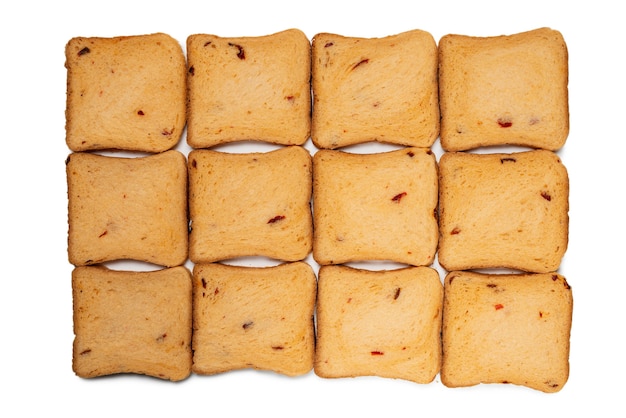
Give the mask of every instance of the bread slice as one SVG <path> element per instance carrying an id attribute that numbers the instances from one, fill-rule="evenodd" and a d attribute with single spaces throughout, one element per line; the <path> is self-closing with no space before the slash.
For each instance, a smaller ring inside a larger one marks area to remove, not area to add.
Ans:
<path id="1" fill-rule="evenodd" d="M 403 149 L 371 154 L 355 154 L 337 150 L 319 150 L 314 156 L 313 210 L 314 214 L 314 237 L 313 256 L 320 265 L 339 264 L 354 261 L 390 261 L 412 265 L 431 265 L 437 248 L 438 232 L 436 215 L 438 182 L 437 177 L 437 165 L 434 154 L 429 149 L 409 147 Z"/>
<path id="2" fill-rule="evenodd" d="M 76 267 L 72 272 L 73 314 L 75 339 L 73 345 L 73 369 L 78 376 L 86 378 L 123 373 L 141 374 L 174 381 L 183 380 L 191 374 L 192 355 L 191 348 L 192 326 L 192 289 L 190 272 L 183 266 L 153 271 L 118 271 L 99 266 Z"/>
<path id="3" fill-rule="evenodd" d="M 568 54 L 566 44 L 560 32 L 547 28 L 542 28 L 518 34 L 489 37 L 475 37 L 451 34 L 441 38 L 439 44 L 439 78 L 441 117 L 441 145 L 445 151 L 462 151 L 481 147 L 507 144 L 554 150 L 563 147 L 569 132 L 568 79 Z"/>
<path id="4" fill-rule="evenodd" d="M 246 140 L 267 142 L 284 145 L 301 145 L 309 138 L 311 102 L 310 81 L 310 42 L 304 33 L 296 29 L 291 29 L 276 33 L 257 37 L 222 37 L 206 34 L 193 34 L 187 38 L 189 110 L 187 141 L 190 146 L 196 148 L 208 148 L 225 143 Z"/>
<path id="5" fill-rule="evenodd" d="M 134 158 L 116 157 L 80 152 L 71 154 L 66 161 L 68 189 L 68 220 L 69 224 L 68 245 L 69 261 L 76 266 L 97 264 L 115 260 L 128 259 L 146 262 L 168 267 L 181 265 L 187 260 L 188 248 L 187 187 L 187 175 L 186 160 L 183 154 L 174 149 L 163 153 Z"/>
<path id="6" fill-rule="evenodd" d="M 360 270 L 345 266 L 321 266 L 319 273 L 317 323 L 318 338 L 314 371 L 318 376 L 326 378 L 369 376 L 403 379 L 419 383 L 430 383 L 439 372 L 441 359 L 441 342 L 440 338 L 442 311 L 443 287 L 437 271 L 428 267 L 412 267 L 395 270 L 378 271 Z"/>
<path id="7" fill-rule="evenodd" d="M 569 183 L 567 170 L 556 153 L 544 149 L 513 153 L 473 154 L 460 152 L 443 154 L 439 160 L 440 208 L 439 222 L 440 232 L 438 261 L 447 271 L 492 268 L 507 268 L 540 273 L 557 271 L 568 245 L 569 217 Z"/>
<path id="8" fill-rule="evenodd" d="M 354 144 L 376 141 L 380 142 L 420 147 L 431 147 L 439 133 L 439 114 L 437 80 L 437 45 L 431 34 L 421 30 L 413 30 L 381 38 L 360 38 L 328 33 L 320 33 L 314 36 L 312 42 L 312 87 L 314 99 L 312 121 L 312 140 L 318 148 L 334 149 Z"/>
<path id="9" fill-rule="evenodd" d="M 189 205 L 192 229 L 190 235 L 190 259 L 198 264 L 248 256 L 262 256 L 285 261 L 302 261 L 311 251 L 312 244 L 311 185 L 312 158 L 307 150 L 298 146 L 288 146 L 270 152 L 237 154 L 206 150 L 192 150 L 189 155 Z"/>
<path id="10" fill-rule="evenodd" d="M 481 383 L 508 383 L 525 386 L 544 392 L 556 392 L 562 389 L 569 377 L 569 354 L 573 299 L 571 289 L 563 275 L 553 273 L 508 275 L 486 274 L 456 271 L 446 275 L 444 286 L 445 291 L 443 321 L 443 361 L 441 371 L 441 382 L 448 387 L 472 386 Z"/>
<path id="11" fill-rule="evenodd" d="M 316 295 L 316 279 L 312 268 L 305 262 L 295 262 L 269 267 L 248 267 L 218 264 L 196 264 L 193 273 L 194 302 L 193 371 L 198 374 L 207 375 L 248 368 L 271 371 L 290 376 L 303 375 L 312 370 L 315 345 L 315 335 L 313 318 Z"/>
<path id="12" fill-rule="evenodd" d="M 156 33 L 155 34 L 107 38 L 93 37 L 73 37 L 66 46 L 67 90 L 66 125 L 66 143 L 72 151 L 115 149 L 150 152 L 160 152 L 173 148 L 180 140 L 186 121 L 186 67 L 184 53 L 179 43 L 168 34 Z"/>

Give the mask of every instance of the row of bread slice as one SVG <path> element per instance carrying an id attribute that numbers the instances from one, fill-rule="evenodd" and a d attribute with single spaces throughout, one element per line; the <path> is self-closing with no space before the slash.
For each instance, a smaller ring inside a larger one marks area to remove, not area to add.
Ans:
<path id="1" fill-rule="evenodd" d="M 261 141 L 284 145 L 302 145 L 310 138 L 319 149 L 334 149 L 354 144 L 375 141 L 417 147 L 430 147 L 440 135 L 444 150 L 459 151 L 494 145 L 511 144 L 554 150 L 564 145 L 569 130 L 567 46 L 560 32 L 545 27 L 511 35 L 480 37 L 448 34 L 437 43 L 429 32 L 417 29 L 381 38 L 360 38 L 320 32 L 310 40 L 301 30 L 293 29 L 258 37 L 223 37 L 205 34 L 189 35 L 185 53 L 177 40 L 163 33 L 109 38 L 73 37 L 66 46 L 67 85 L 66 142 L 72 151 L 112 149 L 158 152 L 174 148 L 187 128 L 187 143 L 194 148 L 208 148 L 233 141 Z"/>
<path id="2" fill-rule="evenodd" d="M 373 271 L 341 266 L 322 266 L 317 277 L 307 262 L 293 262 L 270 267 L 246 267 L 212 263 L 195 265 L 192 273 L 183 266 L 143 272 L 117 271 L 95 266 L 75 267 L 72 278 L 74 301 L 74 328 L 73 369 L 77 375 L 86 378 L 123 373 L 143 374 L 173 381 L 184 380 L 192 374 L 211 375 L 239 369 L 266 370 L 289 376 L 305 375 L 311 371 L 323 378 L 371 376 L 406 380 L 423 384 L 431 383 L 438 374 L 446 387 L 472 386 L 481 383 L 511 383 L 546 392 L 561 391 L 569 376 L 569 339 L 572 311 L 571 290 L 564 277 L 558 274 L 534 274 L 502 275 L 451 271 L 442 283 L 436 270 L 426 267 Z"/>
<path id="3" fill-rule="evenodd" d="M 438 253 L 440 264 L 449 271 L 483 268 L 509 268 L 531 272 L 556 272 L 568 246 L 569 176 L 557 153 L 541 150 L 502 154 L 445 153 L 438 163 L 430 149 L 409 147 L 381 153 L 357 154 L 336 150 L 321 150 L 312 155 L 303 147 L 289 146 L 265 153 L 229 153 L 210 150 L 193 150 L 188 157 L 174 150 L 138 158 L 103 156 L 90 153 L 72 153 L 67 159 L 69 232 L 68 245 L 70 263 L 80 266 L 128 258 L 169 267 L 184 264 L 188 259 L 199 264 L 251 256 L 287 261 L 305 260 L 311 253 L 319 265 L 366 261 L 389 261 L 418 266 L 430 266 Z"/>

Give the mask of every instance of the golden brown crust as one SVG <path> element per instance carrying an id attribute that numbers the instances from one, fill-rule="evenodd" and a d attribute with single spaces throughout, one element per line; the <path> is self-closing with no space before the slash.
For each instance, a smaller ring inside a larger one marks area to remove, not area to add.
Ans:
<path id="1" fill-rule="evenodd" d="M 430 383 L 439 371 L 441 359 L 441 343 L 440 339 L 443 289 L 437 270 L 426 267 L 412 267 L 398 270 L 378 271 L 360 270 L 344 266 L 322 266 L 319 273 L 317 322 L 318 338 L 315 365 L 315 374 L 327 378 L 365 376 L 376 376 L 409 380 L 418 383 Z"/>
<path id="2" fill-rule="evenodd" d="M 68 188 L 68 220 L 69 224 L 68 245 L 69 261 L 75 265 L 88 265 L 123 259 L 143 261 L 168 267 L 182 265 L 187 259 L 188 237 L 186 161 L 183 154 L 173 149 L 164 153 L 135 158 L 113 157 L 87 153 L 74 153 L 69 156 L 66 165 Z"/>
<path id="3" fill-rule="evenodd" d="M 313 255 L 318 264 L 338 264 L 353 261 L 383 260 L 415 265 L 430 265 L 433 261 L 437 246 L 438 232 L 435 212 L 437 205 L 437 170 L 435 156 L 430 150 L 421 148 L 407 148 L 376 154 L 353 154 L 335 150 L 320 150 L 314 156 L 313 209 L 315 225 Z"/>
<path id="4" fill-rule="evenodd" d="M 439 134 L 439 115 L 437 81 L 437 47 L 432 35 L 419 29 L 406 32 L 381 38 L 356 38 L 327 33 L 316 34 L 312 41 L 312 87 L 314 100 L 312 120 L 312 139 L 317 148 L 334 149 L 354 144 L 374 141 L 420 147 L 430 147 Z"/>
<path id="5" fill-rule="evenodd" d="M 162 32 L 148 35 L 124 36 L 111 38 L 79 37 L 71 39 L 66 46 L 67 90 L 66 129 L 66 141 L 69 148 L 74 151 L 117 149 L 133 151 L 160 152 L 173 148 L 180 141 L 186 121 L 186 102 L 185 57 L 179 42 Z"/>
<path id="6" fill-rule="evenodd" d="M 509 383 L 525 386 L 545 392 L 556 392 L 562 389 L 569 377 L 569 346 L 573 301 L 571 288 L 563 276 L 555 273 L 511 275 L 505 274 L 484 274 L 457 271 L 448 273 L 444 283 L 443 344 L 443 361 L 441 371 L 441 382 L 448 387 L 472 386 L 481 383 Z"/>
<path id="7" fill-rule="evenodd" d="M 441 144 L 445 151 L 463 151 L 480 147 L 509 144 L 552 150 L 556 150 L 563 146 L 569 133 L 568 82 L 568 54 L 565 42 L 560 32 L 547 28 L 543 28 L 513 35 L 489 37 L 474 37 L 462 35 L 446 35 L 439 41 L 439 79 L 441 118 Z"/>
<path id="8" fill-rule="evenodd" d="M 272 371 L 290 376 L 303 375 L 312 370 L 315 345 L 315 336 L 313 318 L 316 295 L 316 279 L 312 268 L 304 261 L 263 268 L 246 267 L 217 264 L 196 264 L 193 271 L 194 289 L 194 301 L 193 372 L 204 375 L 221 373 L 238 369 L 251 368 Z"/>
<path id="9" fill-rule="evenodd" d="M 311 104 L 310 83 L 310 43 L 305 34 L 296 28 L 260 37 L 222 37 L 206 34 L 191 35 L 187 38 L 189 107 L 187 142 L 192 148 L 209 148 L 216 145 L 243 140 L 260 141 L 284 145 L 302 145 L 309 137 Z"/>
<path id="10" fill-rule="evenodd" d="M 312 250 L 311 184 L 312 158 L 307 150 L 298 146 L 289 146 L 265 153 L 232 154 L 208 150 L 193 150 L 189 155 L 189 206 L 191 222 L 190 245 L 190 261 L 206 263 L 245 256 L 263 256 L 285 261 L 302 261 Z"/>
<path id="11" fill-rule="evenodd" d="M 192 355 L 191 350 L 192 297 L 191 274 L 185 267 L 177 267 L 155 271 L 134 272 L 109 270 L 103 267 L 89 266 L 75 268 L 72 275 L 74 332 L 75 336 L 73 347 L 73 369 L 78 376 L 88 378 L 113 374 L 126 373 L 142 374 L 174 381 L 183 380 L 191 374 Z"/>
<path id="12" fill-rule="evenodd" d="M 566 169 L 557 154 L 543 149 L 523 152 L 490 154 L 446 153 L 439 160 L 440 189 L 439 242 L 438 260 L 447 271 L 487 268 L 510 268 L 524 271 L 545 273 L 557 270 L 568 246 L 569 216 L 569 181 Z"/>

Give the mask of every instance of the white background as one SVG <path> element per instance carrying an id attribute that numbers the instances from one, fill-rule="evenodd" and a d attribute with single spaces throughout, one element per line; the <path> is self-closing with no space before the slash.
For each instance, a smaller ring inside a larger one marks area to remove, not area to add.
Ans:
<path id="1" fill-rule="evenodd" d="M 241 416 L 245 415 L 290 416 L 439 416 L 556 417 L 577 412 L 587 416 L 626 416 L 622 394 L 625 348 L 623 341 L 625 315 L 624 224 L 625 111 L 623 14 L 618 13 L 617 2 L 484 1 L 374 2 L 348 2 L 313 0 L 306 2 L 244 1 L 194 2 L 181 0 L 141 2 L 121 1 L 92 2 L 42 1 L 3 2 L 0 8 L 2 53 L 0 94 L 3 107 L 0 133 L 3 142 L 1 170 L 3 267 L 0 294 L 0 374 L 5 384 L 0 396 L 0 416 L 61 413 L 65 416 Z M 141 376 L 124 376 L 87 380 L 76 377 L 71 368 L 72 339 L 71 267 L 67 260 L 67 200 L 64 162 L 69 152 L 65 144 L 64 118 L 66 78 L 63 47 L 74 36 L 111 36 L 166 32 L 184 45 L 188 34 L 209 33 L 224 36 L 258 36 L 299 27 L 309 38 L 321 31 L 351 36 L 380 37 L 418 28 L 430 32 L 436 40 L 449 33 L 485 36 L 515 33 L 545 26 L 562 31 L 569 48 L 570 137 L 559 153 L 570 174 L 570 244 L 560 271 L 567 277 L 574 293 L 574 314 L 571 341 L 569 381 L 560 393 L 547 394 L 514 385 L 484 385 L 460 389 L 445 388 L 438 379 L 427 385 L 383 378 L 321 379 L 312 373 L 296 379 L 250 369 L 213 376 L 193 376 L 179 384 Z"/>

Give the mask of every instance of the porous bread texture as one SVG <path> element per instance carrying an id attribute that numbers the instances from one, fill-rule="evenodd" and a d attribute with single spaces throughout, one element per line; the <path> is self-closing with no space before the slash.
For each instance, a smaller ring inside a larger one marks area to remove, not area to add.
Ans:
<path id="1" fill-rule="evenodd" d="M 444 281 L 444 304 L 442 337 L 443 345 L 443 360 L 441 370 L 441 382 L 448 387 L 472 386 L 482 383 L 511 383 L 550 393 L 560 391 L 568 380 L 570 337 L 573 303 L 572 291 L 565 278 L 558 273 L 528 274 L 485 274 L 463 271 L 449 272 Z"/>
<path id="2" fill-rule="evenodd" d="M 312 172 L 311 156 L 307 150 L 298 146 L 286 146 L 270 152 L 236 154 L 203 149 L 191 151 L 188 158 L 189 180 L 189 207 L 191 224 L 189 256 L 193 263 L 206 263 L 247 256 L 260 256 L 285 261 L 299 261 L 307 257 L 312 248 L 311 182 Z"/>
<path id="3" fill-rule="evenodd" d="M 313 257 L 320 265 L 339 264 L 354 261 L 391 261 L 413 265 L 430 265 L 433 261 L 437 247 L 438 231 L 436 215 L 437 201 L 437 165 L 434 154 L 428 149 L 409 147 L 402 149 L 372 154 L 357 154 L 336 150 L 319 150 L 314 156 L 313 203 L 314 225 Z"/>
<path id="4" fill-rule="evenodd" d="M 179 382 L 194 373 L 210 375 L 248 367 L 296 377 L 312 370 L 322 378 L 373 376 L 431 383 L 438 372 L 447 388 L 509 382 L 545 392 L 559 392 L 568 380 L 572 293 L 566 279 L 556 272 L 568 246 L 568 173 L 555 151 L 564 145 L 569 131 L 567 46 L 559 31 L 543 28 L 513 35 L 490 37 L 445 35 L 437 46 L 429 32 L 416 30 L 381 38 L 360 38 L 320 32 L 310 42 L 300 30 L 292 29 L 265 36 L 228 38 L 198 33 L 187 38 L 188 65 L 178 42 L 165 33 L 109 38 L 72 38 L 66 46 L 67 89 L 66 124 L 68 199 L 68 256 L 75 268 L 72 274 L 74 338 L 72 368 L 78 376 L 87 378 L 122 373 L 141 374 Z M 268 153 L 232 154 L 205 149 L 236 141 L 261 141 L 285 146 Z M 114 271 L 98 264 L 121 259 L 141 260 L 167 268 L 156 271 Z M 372 141 L 405 146 L 396 151 L 373 154 L 351 154 L 337 149 Z M 243 256 L 268 257 L 285 263 L 271 267 L 251 268 L 217 263 Z M 369 271 L 335 264 L 381 260 L 409 264 L 398 270 Z M 459 152 L 500 145 L 518 145 L 545 150 L 480 155 Z M 86 153 L 111 149 L 154 153 L 150 157 L 118 158 Z M 174 148 L 188 122 L 189 161 Z M 463 269 L 517 268 L 520 274 L 487 274 Z M 441 266 L 449 271 L 442 287 L 437 271 L 429 267 L 437 253 Z M 444 153 L 439 166 L 430 148 L 440 133 Z M 319 267 L 319 286 L 311 266 L 303 261 L 311 252 Z M 302 146 L 310 136 L 318 150 L 314 157 Z M 181 264 L 195 262 L 193 275 Z M 317 299 L 317 337 L 314 317 Z"/>
<path id="5" fill-rule="evenodd" d="M 187 40 L 188 70 L 187 74 L 189 99 L 188 112 L 187 143 L 194 148 L 208 148 L 221 144 L 238 141 L 258 141 L 284 145 L 302 145 L 309 138 L 310 130 L 311 97 L 310 86 L 310 42 L 302 30 L 290 29 L 277 33 L 256 37 L 222 37 L 206 34 L 191 34 Z"/>
<path id="6" fill-rule="evenodd" d="M 193 370 L 196 374 L 207 375 L 248 368 L 271 371 L 290 376 L 303 375 L 312 370 L 315 346 L 315 334 L 313 318 L 316 296 L 316 277 L 311 267 L 306 262 L 296 262 L 267 267 L 249 267 L 219 264 L 195 264 L 193 274 L 194 301 L 193 344 Z"/>
<path id="7" fill-rule="evenodd" d="M 345 146 L 373 141 L 419 147 L 431 147 L 439 133 L 439 113 L 437 79 L 437 45 L 430 33 L 420 30 L 413 30 L 381 38 L 367 38 L 349 37 L 328 33 L 320 33 L 314 36 L 312 42 L 312 88 L 314 100 L 312 118 L 312 141 L 318 148 L 335 149 Z"/>
<path id="8" fill-rule="evenodd" d="M 554 272 L 559 267 L 568 245 L 569 219 L 569 182 L 567 170 L 556 153 L 544 149 L 511 153 L 477 154 L 460 152 L 444 153 L 439 160 L 439 240 L 438 261 L 447 271 L 493 268 L 507 268 L 539 273 Z"/>
<path id="9" fill-rule="evenodd" d="M 73 316 L 75 338 L 73 344 L 73 370 L 78 376 L 86 378 L 123 373 L 141 374 L 174 381 L 183 380 L 191 374 L 192 356 L 191 348 L 192 328 L 192 289 L 190 272 L 183 266 L 153 271 L 128 271 L 110 270 L 101 266 L 75 267 L 72 274 Z"/>
<path id="10" fill-rule="evenodd" d="M 419 383 L 430 383 L 439 372 L 441 360 L 441 328 L 443 287 L 437 271 L 428 267 L 410 267 L 402 269 L 381 271 L 362 270 L 344 266 L 322 266 L 319 271 L 317 321 L 318 336 L 314 371 L 321 377 L 330 378 L 368 376 L 403 379 Z"/>
<path id="11" fill-rule="evenodd" d="M 94 37 L 73 37 L 66 46 L 67 90 L 66 119 L 66 143 L 72 151 L 107 150 L 113 149 L 148 152 L 160 152 L 171 149 L 180 141 L 186 122 L 186 59 L 180 44 L 169 35 L 162 33 L 108 38 Z"/>
<path id="12" fill-rule="evenodd" d="M 82 152 L 70 154 L 66 162 L 68 193 L 68 249 L 69 261 L 76 266 L 97 264 L 117 260 L 136 260 L 167 267 L 182 265 L 188 258 L 187 178 L 186 159 L 180 151 L 170 150 L 162 153 L 139 157 L 114 157 Z"/>
<path id="13" fill-rule="evenodd" d="M 481 147 L 501 145 L 516 145 L 555 151 L 563 146 L 569 133 L 568 79 L 568 53 L 566 44 L 560 32 L 547 28 L 514 34 L 490 37 L 478 37 L 450 34 L 441 38 L 439 44 L 439 99 L 441 111 L 441 145 L 445 151 L 464 151 Z"/>

